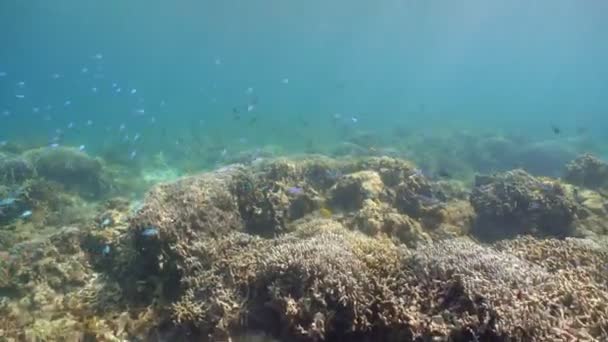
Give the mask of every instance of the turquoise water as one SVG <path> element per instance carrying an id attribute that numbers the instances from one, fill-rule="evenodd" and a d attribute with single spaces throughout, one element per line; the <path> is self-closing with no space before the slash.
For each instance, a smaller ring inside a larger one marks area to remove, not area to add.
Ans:
<path id="1" fill-rule="evenodd" d="M 169 155 L 191 157 L 193 146 L 205 146 L 204 154 L 232 154 L 239 150 L 273 145 L 285 152 L 325 151 L 362 131 L 382 138 L 418 133 L 441 135 L 458 129 L 493 134 L 521 134 L 533 140 L 577 138 L 582 131 L 601 146 L 607 138 L 608 102 L 605 95 L 608 89 L 608 4 L 604 1 L 440 1 L 178 1 L 83 1 L 3 1 L 0 5 L 0 72 L 7 73 L 0 80 L 0 140 L 44 147 L 56 139 L 61 145 L 84 146 L 91 155 L 112 149 L 127 162 L 133 151 L 142 160 L 161 151 Z M 556 138 L 552 131 L 553 124 L 562 131 Z M 394 139 L 383 139 L 383 145 L 397 144 Z"/>
<path id="2" fill-rule="evenodd" d="M 608 340 L 604 300 L 608 297 L 608 162 L 608 0 L 311 0 L 0 0 L 0 341 L 381 341 Z"/>

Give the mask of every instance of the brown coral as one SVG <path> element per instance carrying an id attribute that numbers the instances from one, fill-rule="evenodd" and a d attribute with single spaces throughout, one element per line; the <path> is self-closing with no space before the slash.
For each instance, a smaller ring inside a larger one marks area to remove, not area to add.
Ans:
<path id="1" fill-rule="evenodd" d="M 493 239 L 505 237 L 512 237 L 519 234 L 530 234 L 556 236 L 567 236 L 573 234 L 574 230 L 573 224 L 578 206 L 575 198 L 568 194 L 560 183 L 554 180 L 534 177 L 522 170 L 515 170 L 491 176 L 478 176 L 470 199 L 477 215 L 472 232 L 479 237 L 486 239 Z"/>
<path id="2" fill-rule="evenodd" d="M 590 154 L 584 154 L 567 164 L 564 179 L 568 182 L 576 185 L 585 187 L 596 190 L 600 190 L 604 192 L 608 191 L 608 163 L 605 162 Z"/>

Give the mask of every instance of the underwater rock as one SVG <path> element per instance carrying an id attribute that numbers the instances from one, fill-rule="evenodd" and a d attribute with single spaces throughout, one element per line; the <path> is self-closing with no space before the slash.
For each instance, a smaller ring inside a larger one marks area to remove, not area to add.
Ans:
<path id="1" fill-rule="evenodd" d="M 200 235 L 222 235 L 233 230 L 242 230 L 243 226 L 240 214 L 236 195 L 232 191 L 237 177 L 243 170 L 239 167 L 230 167 L 218 171 L 184 178 L 172 183 L 161 184 L 153 188 L 148 192 L 142 205 L 131 219 L 131 226 L 138 230 L 143 230 L 148 227 L 155 227 L 159 229 L 161 236 L 166 234 L 176 239 L 180 239 L 193 234 Z"/>
<path id="2" fill-rule="evenodd" d="M 429 211 L 421 219 L 423 226 L 433 239 L 441 239 L 458 237 L 469 233 L 476 217 L 474 209 L 468 200 L 455 199 L 448 201 L 443 205 L 436 207 Z"/>
<path id="3" fill-rule="evenodd" d="M 342 176 L 330 191 L 331 204 L 335 207 L 347 210 L 354 210 L 362 208 L 364 201 L 368 199 L 376 199 L 380 197 L 384 189 L 384 185 L 380 176 L 376 171 L 360 171 Z"/>
<path id="4" fill-rule="evenodd" d="M 507 172 L 490 176 L 478 176 L 473 190 L 470 199 L 477 216 L 471 232 L 477 236 L 486 239 L 499 239 L 523 234 L 544 235 L 561 237 L 573 234 L 575 228 L 573 224 L 576 217 L 577 205 L 576 200 L 569 195 L 558 181 L 534 177 L 522 170 L 514 170 Z"/>
<path id="5" fill-rule="evenodd" d="M 608 192 L 608 163 L 590 154 L 583 154 L 567 164 L 565 173 L 564 180 L 572 184 L 595 190 L 600 190 L 604 192 Z"/>
<path id="6" fill-rule="evenodd" d="M 362 207 L 354 216 L 351 223 L 347 226 L 352 226 L 365 233 L 370 236 L 377 236 L 382 233 L 393 239 L 398 243 L 403 243 L 410 247 L 415 247 L 421 243 L 426 243 L 430 242 L 431 238 L 423 229 L 420 223 L 406 215 L 398 213 L 397 210 L 384 203 L 378 203 L 370 199 L 366 199 L 363 203 Z"/>
<path id="7" fill-rule="evenodd" d="M 90 157 L 86 153 L 70 148 L 58 147 L 56 148 L 42 148 L 28 151 L 24 153 L 24 158 L 33 164 L 39 176 L 49 180 L 55 181 L 63 185 L 70 190 L 77 191 L 81 196 L 92 198 L 98 198 L 111 191 L 111 178 L 104 168 L 104 165 L 100 159 Z"/>
<path id="8" fill-rule="evenodd" d="M 430 211 L 434 211 L 445 204 L 444 202 L 446 198 L 439 192 L 435 191 L 431 182 L 423 175 L 418 171 L 414 171 L 411 175 L 406 178 L 396 186 L 394 187 L 393 192 L 395 197 L 394 204 L 399 211 L 417 219 L 424 217 Z"/>
<path id="9" fill-rule="evenodd" d="M 36 170 L 30 161 L 19 156 L 3 155 L 5 154 L 0 153 L 0 184 L 7 185 L 12 185 L 19 184 L 25 181 L 25 180 L 33 178 L 36 174 Z"/>

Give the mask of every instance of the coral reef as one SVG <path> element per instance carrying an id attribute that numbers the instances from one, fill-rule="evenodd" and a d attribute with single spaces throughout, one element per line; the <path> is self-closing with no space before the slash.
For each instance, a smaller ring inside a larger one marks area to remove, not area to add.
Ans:
<path id="1" fill-rule="evenodd" d="M 0 184 L 11 185 L 19 184 L 26 180 L 34 177 L 36 173 L 36 170 L 30 161 L 19 156 L 0 154 Z"/>
<path id="2" fill-rule="evenodd" d="M 399 341 L 442 337 L 455 339 L 524 340 L 575 338 L 588 340 L 607 336 L 608 328 L 606 276 L 601 271 L 608 258 L 607 251 L 591 246 L 587 240 L 540 240 L 524 238 L 499 243 L 494 247 L 485 247 L 464 238 L 445 240 L 411 250 L 383 238 L 373 238 L 348 230 L 333 220 L 313 219 L 299 222 L 297 229 L 276 239 L 269 240 L 237 232 L 180 246 L 180 253 L 191 255 L 184 264 L 183 295 L 172 306 L 172 321 L 197 336 L 209 336 L 210 340 L 224 340 L 244 329 L 261 330 L 281 340 L 316 341 L 365 340 Z M 588 285 L 579 293 L 582 284 Z"/>
<path id="3" fill-rule="evenodd" d="M 0 222 L 0 339 L 53 341 L 70 340 L 93 341 L 143 340 L 148 341 L 422 341 L 440 340 L 467 341 L 608 340 L 608 238 L 603 223 L 608 212 L 601 193 L 516 170 L 477 178 L 471 193 L 458 180 L 433 180 L 408 161 L 385 157 L 330 159 L 314 155 L 288 159 L 262 160 L 246 166 L 236 165 L 154 186 L 140 203 L 121 196 L 88 204 L 49 174 L 37 176 L 0 188 L 1 195 L 34 210 L 31 218 Z M 465 236 L 469 234 L 497 242 L 483 244 Z M 575 233 L 586 238 L 569 238 Z"/>
<path id="4" fill-rule="evenodd" d="M 331 201 L 334 207 L 339 207 L 348 210 L 362 209 L 364 201 L 377 199 L 381 196 L 384 189 L 384 185 L 378 173 L 374 171 L 360 171 L 341 177 L 331 190 Z"/>
<path id="5" fill-rule="evenodd" d="M 59 183 L 63 185 L 68 189 L 77 191 L 81 196 L 92 198 L 99 198 L 111 190 L 111 177 L 105 171 L 103 163 L 100 159 L 93 158 L 84 153 L 72 148 L 59 147 L 55 148 L 45 148 L 30 150 L 24 153 L 24 158 L 33 165 L 39 176 Z"/>
<path id="6" fill-rule="evenodd" d="M 564 179 L 568 182 L 572 184 L 602 192 L 604 194 L 608 194 L 608 163 L 590 154 L 585 154 L 578 157 L 566 165 L 566 169 Z"/>
<path id="7" fill-rule="evenodd" d="M 558 182 L 550 179 L 536 178 L 522 170 L 515 170 L 491 176 L 478 176 L 471 197 L 471 202 L 477 215 L 472 231 L 476 236 L 486 239 L 496 239 L 524 234 L 556 236 L 567 236 L 573 234 L 575 229 L 573 224 L 578 206 L 576 200 L 565 191 L 563 186 Z"/>

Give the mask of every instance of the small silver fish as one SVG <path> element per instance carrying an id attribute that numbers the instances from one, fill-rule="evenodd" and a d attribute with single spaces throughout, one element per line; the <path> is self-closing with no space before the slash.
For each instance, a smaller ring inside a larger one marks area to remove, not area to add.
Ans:
<path id="1" fill-rule="evenodd" d="M 105 256 L 109 255 L 111 251 L 111 247 L 109 245 L 105 245 L 102 249 L 102 251 L 101 251 L 103 256 Z"/>
<path id="2" fill-rule="evenodd" d="M 151 227 L 147 227 L 149 228 L 145 228 L 141 233 L 142 236 L 149 237 L 155 236 L 159 233 L 157 228 Z"/>

